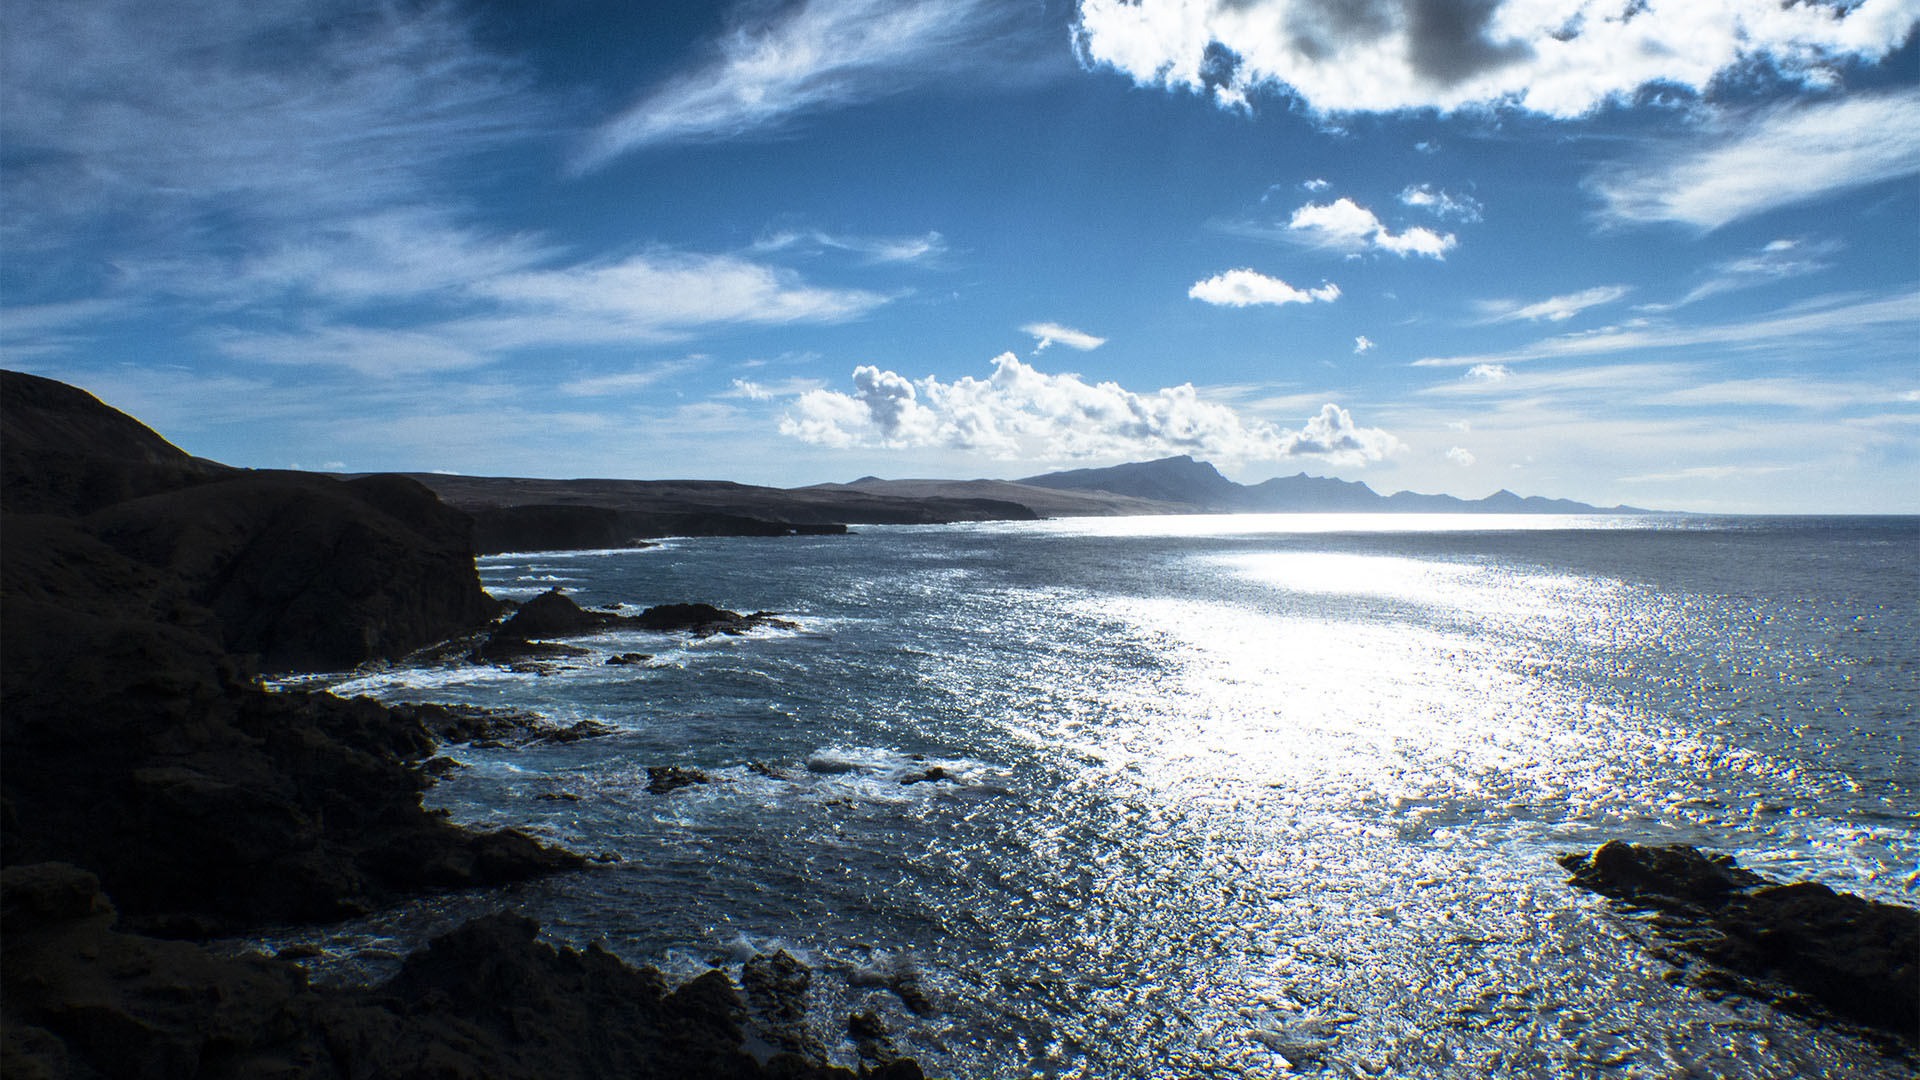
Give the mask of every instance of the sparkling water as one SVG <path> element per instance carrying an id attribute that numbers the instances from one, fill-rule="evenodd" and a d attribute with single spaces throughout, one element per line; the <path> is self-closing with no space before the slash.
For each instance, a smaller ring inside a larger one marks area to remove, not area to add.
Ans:
<path id="1" fill-rule="evenodd" d="M 958 1076 L 1902 1076 L 1909 1070 L 1845 1039 L 1739 998 L 1711 1002 L 1645 953 L 1646 927 L 1566 885 L 1552 854 L 1617 839 L 1702 844 L 1761 872 L 1913 905 L 1920 897 L 1920 519 L 1251 515 L 862 528 L 850 536 L 679 540 L 644 550 L 488 556 L 479 571 L 494 595 L 522 599 L 559 585 L 585 607 L 694 601 L 781 613 L 797 627 L 706 638 L 624 631 L 573 640 L 595 655 L 521 670 L 482 666 L 387 670 L 336 681 L 336 693 L 534 710 L 561 724 L 593 718 L 616 734 L 565 745 L 451 752 L 465 765 L 429 793 L 460 822 L 517 827 L 608 861 L 511 891 L 432 897 L 344 926 L 288 934 L 327 948 L 317 978 L 373 978 L 426 936 L 491 907 L 518 906 L 564 942 L 594 941 L 683 977 L 781 947 L 815 967 L 812 1024 L 839 1064 L 857 1064 L 845 1019 L 870 1007 L 930 1073 Z M 650 794 L 648 766 L 699 768 L 713 782 Z M 653 654 L 644 665 L 604 664 L 629 651 Z"/>

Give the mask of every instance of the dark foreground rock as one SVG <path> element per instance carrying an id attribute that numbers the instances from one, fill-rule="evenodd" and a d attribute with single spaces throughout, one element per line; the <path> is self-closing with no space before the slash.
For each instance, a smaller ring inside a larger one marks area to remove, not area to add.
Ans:
<path id="1" fill-rule="evenodd" d="M 0 523 L 0 862 L 74 862 L 100 875 L 133 925 L 181 937 L 223 933 L 264 924 L 342 918 L 418 889 L 508 883 L 581 863 L 513 831 L 473 834 L 424 809 L 419 801 L 435 740 L 420 716 L 323 694 L 266 692 L 253 681 L 250 656 L 342 664 L 404 651 L 469 619 L 489 617 L 459 518 L 410 480 L 369 478 L 350 485 L 320 477 L 250 473 L 192 459 L 140 425 L 70 386 L 0 372 L 6 498 Z"/>
<path id="2" fill-rule="evenodd" d="M 60 863 L 8 868 L 0 878 L 0 914 L 8 927 L 8 946 L 0 992 L 0 1071 L 11 1080 L 44 1077 L 390 1078 L 394 1080 L 585 1080 L 589 1078 L 855 1078 L 856 1074 L 787 1052 L 762 1063 L 746 1051 L 742 1026 L 749 1011 L 729 979 L 713 971 L 671 991 L 657 971 L 632 968 L 596 946 L 580 952 L 541 943 L 534 922 L 508 913 L 472 920 L 409 957 L 392 981 L 364 990 L 317 990 L 297 965 L 276 958 L 220 958 L 193 944 L 146 938 L 113 930 L 114 912 L 92 876 Z M 755 1009 L 786 1018 L 795 992 L 804 994 L 805 971 L 782 966 L 752 979 Z M 861 1075 L 892 1080 L 917 1080 L 922 1074 L 911 1062 L 894 1062 Z"/>
<path id="3" fill-rule="evenodd" d="M 1680 950 L 1714 965 L 1701 981 L 1710 988 L 1728 988 L 1797 1011 L 1841 1017 L 1902 1040 L 1910 1048 L 1920 1045 L 1920 911 L 1839 893 L 1817 883 L 1778 884 L 1735 865 L 1729 857 L 1703 853 L 1686 845 L 1636 846 L 1614 840 L 1589 855 L 1571 854 L 1561 857 L 1576 886 L 1663 912 L 1662 933 Z"/>

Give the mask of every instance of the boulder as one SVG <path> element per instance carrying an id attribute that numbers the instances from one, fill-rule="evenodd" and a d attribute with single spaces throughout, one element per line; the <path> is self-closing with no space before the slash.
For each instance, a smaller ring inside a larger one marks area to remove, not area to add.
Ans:
<path id="1" fill-rule="evenodd" d="M 1910 1047 L 1920 1045 L 1920 910 L 1839 893 L 1819 883 L 1779 884 L 1737 866 L 1728 856 L 1708 854 L 1686 845 L 1640 846 L 1613 841 L 1589 855 L 1568 854 L 1559 861 L 1572 873 L 1575 886 L 1665 912 L 1664 932 L 1678 947 L 1714 965 L 1721 974 L 1709 980 L 1786 1008 L 1834 1015 L 1897 1038 Z"/>

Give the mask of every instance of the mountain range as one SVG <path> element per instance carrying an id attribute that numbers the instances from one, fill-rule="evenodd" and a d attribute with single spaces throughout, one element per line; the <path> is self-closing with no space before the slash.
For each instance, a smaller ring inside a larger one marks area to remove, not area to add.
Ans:
<path id="1" fill-rule="evenodd" d="M 1015 482 L 1021 485 L 1071 491 L 1095 491 L 1185 506 L 1208 512 L 1402 512 L 1501 513 L 1649 513 L 1643 509 L 1625 506 L 1601 508 L 1571 500 L 1519 495 L 1504 489 L 1478 500 L 1403 491 L 1382 496 L 1363 482 L 1308 476 L 1304 471 L 1292 476 L 1273 478 L 1252 486 L 1229 480 L 1210 464 L 1183 455 L 1159 460 L 1035 475 Z"/>

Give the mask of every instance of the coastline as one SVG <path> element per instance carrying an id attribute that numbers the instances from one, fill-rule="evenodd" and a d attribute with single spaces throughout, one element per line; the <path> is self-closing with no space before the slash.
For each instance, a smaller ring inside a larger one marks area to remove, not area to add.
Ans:
<path id="1" fill-rule="evenodd" d="M 757 993 L 704 977 L 668 994 L 661 978 L 599 954 L 546 947 L 524 919 L 480 919 L 416 954 L 398 980 L 354 993 L 311 990 L 294 957 L 217 961 L 189 940 L 166 942 L 124 930 L 191 939 L 271 921 L 332 919 L 428 889 L 486 887 L 581 867 L 579 856 L 544 847 L 522 834 L 469 834 L 419 808 L 439 746 L 484 735 L 449 718 L 332 697 L 260 691 L 249 654 L 278 656 L 287 669 L 359 649 L 363 659 L 393 659 L 488 625 L 434 612 L 472 610 L 465 586 L 442 595 L 422 571 L 404 588 L 373 573 L 405 545 L 384 546 L 385 526 L 340 531 L 370 539 L 345 568 L 374 580 L 363 594 L 336 587 L 304 601 L 297 593 L 266 619 L 245 620 L 246 607 L 213 608 L 223 567 L 256 551 L 252 544 L 205 545 L 175 515 L 203 524 L 216 485 L 235 482 L 251 509 L 281 492 L 302 513 L 381 514 L 400 522 L 433 513 L 407 484 L 226 472 L 126 433 L 127 455 L 23 464 L 36 451 L 9 387 L 7 431 L 7 1072 L 60 1075 L 74 1058 L 110 1075 L 142 1062 L 300 1061 L 308 1076 L 361 1071 L 403 1076 L 461 1036 L 471 1076 L 650 1075 L 649 1069 L 710 1076 L 670 1055 L 727 1062 L 728 1075 L 852 1075 L 800 1059 L 735 1052 L 790 1011 L 799 977 L 766 959 Z M 578 1057 L 578 1039 L 525 1037 L 526 1018 L 502 1012 L 520 994 L 548 1003 L 544 1029 L 562 1033 L 611 1023 L 674 1034 Z M 87 784 L 85 812 L 116 825 L 106 830 L 52 813 L 55 799 L 29 766 Z M 579 608 L 505 635 L 502 644 L 541 644 L 604 624 Z M 276 515 L 216 519 L 272 538 L 255 582 L 290 552 Z M 742 615 L 707 608 L 673 627 L 723 633 Z M 412 547 L 472 568 L 472 553 L 413 532 Z M 1730 989 L 1792 1008 L 1791 995 L 1728 984 Z M 918 1076 L 911 1063 L 876 1063 L 872 1076 Z M 179 1006 L 207 994 L 254 1008 Z M 64 853 L 86 861 L 86 871 L 49 864 Z M 370 816 L 333 820 L 344 808 L 371 806 Z M 1720 893 L 1772 887 L 1740 879 Z M 131 981 L 107 974 L 114 968 L 145 968 Z M 143 1031 L 133 1052 L 119 1033 Z M 134 422 L 94 416 L 101 429 Z M 76 445 L 115 445 L 101 436 Z"/>

